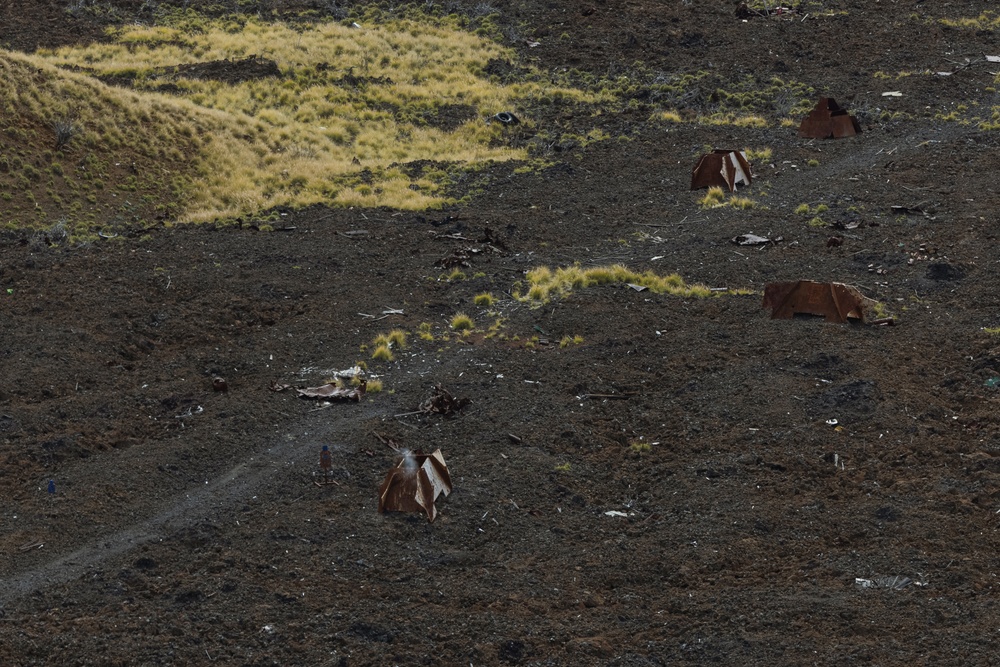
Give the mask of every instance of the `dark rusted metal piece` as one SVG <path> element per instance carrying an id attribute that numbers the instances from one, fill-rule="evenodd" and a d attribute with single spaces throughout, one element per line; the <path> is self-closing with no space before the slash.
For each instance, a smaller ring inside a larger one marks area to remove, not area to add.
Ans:
<path id="1" fill-rule="evenodd" d="M 427 399 L 419 406 L 421 412 L 431 414 L 442 414 L 448 416 L 454 415 L 463 408 L 470 403 L 470 399 L 463 397 L 459 398 L 452 394 L 440 384 L 437 384 L 431 397 Z"/>
<path id="2" fill-rule="evenodd" d="M 772 319 L 791 319 L 797 314 L 806 314 L 822 316 L 829 322 L 845 323 L 850 319 L 865 321 L 866 312 L 872 308 L 875 302 L 863 296 L 857 288 L 841 283 L 822 283 L 806 280 L 790 282 L 770 283 L 766 285 L 762 307 L 772 309 Z"/>
<path id="3" fill-rule="evenodd" d="M 735 191 L 738 185 L 750 185 L 752 178 L 752 169 L 743 152 L 720 149 L 716 149 L 711 153 L 702 156 L 692 170 L 691 190 L 695 190 L 714 186 L 725 187 L 731 192 Z"/>
<path id="4" fill-rule="evenodd" d="M 407 452 L 397 466 L 390 470 L 379 489 L 378 512 L 382 513 L 386 511 L 421 512 L 426 514 L 429 522 L 433 522 L 437 515 L 435 501 L 441 494 L 448 496 L 453 488 L 450 475 L 440 448 L 431 454 L 427 455 L 418 450 L 414 452 Z"/>
<path id="5" fill-rule="evenodd" d="M 798 136 L 805 138 L 825 139 L 830 138 L 842 138 L 856 135 L 862 132 L 861 128 L 858 122 L 853 116 L 849 115 L 846 109 L 841 108 L 833 98 L 825 97 L 820 97 L 817 104 L 800 125 Z"/>

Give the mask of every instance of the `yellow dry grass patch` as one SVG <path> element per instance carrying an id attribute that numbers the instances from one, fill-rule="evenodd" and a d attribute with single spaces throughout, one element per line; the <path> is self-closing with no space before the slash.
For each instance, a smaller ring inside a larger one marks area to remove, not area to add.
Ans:
<path id="1" fill-rule="evenodd" d="M 196 221 L 239 216 L 278 206 L 304 206 L 317 203 L 421 209 L 443 205 L 440 179 L 410 177 L 389 165 L 425 160 L 472 165 L 495 160 L 525 159 L 525 152 L 499 146 L 504 128 L 483 119 L 500 111 L 518 109 L 518 100 L 552 94 L 583 101 L 588 98 L 580 91 L 530 83 L 502 86 L 490 82 L 482 72 L 489 59 L 516 57 L 499 45 L 450 25 L 397 21 L 354 28 L 331 22 L 285 24 L 261 22 L 250 18 L 192 22 L 190 15 L 173 25 L 127 26 L 111 32 L 112 42 L 38 52 L 33 62 L 79 67 L 95 74 L 133 77 L 139 93 L 99 86 L 102 95 L 125 107 L 167 106 L 179 112 L 185 123 L 205 139 L 193 157 L 199 172 L 186 191 L 185 220 Z M 212 80 L 188 78 L 174 66 L 253 56 L 275 60 L 282 74 L 233 84 Z M 449 131 L 427 124 L 442 107 L 472 108 L 474 118 Z M 150 122 L 132 118 L 123 125 L 158 134 L 171 131 Z"/>
<path id="2" fill-rule="evenodd" d="M 514 294 L 519 300 L 537 306 L 544 304 L 553 298 L 564 297 L 574 290 L 599 285 L 619 283 L 627 283 L 643 286 L 655 293 L 664 293 L 687 297 L 708 297 L 717 294 L 708 287 L 700 284 L 689 285 L 677 274 L 673 274 L 662 276 L 652 271 L 636 272 L 620 264 L 587 268 L 574 266 L 552 269 L 546 266 L 538 267 L 527 272 L 526 277 L 528 289 L 525 295 Z"/>
<path id="3" fill-rule="evenodd" d="M 1000 15 L 995 11 L 987 10 L 975 17 L 966 17 L 954 19 L 945 18 L 939 19 L 942 24 L 952 27 L 976 30 L 994 30 L 1000 27 Z"/>

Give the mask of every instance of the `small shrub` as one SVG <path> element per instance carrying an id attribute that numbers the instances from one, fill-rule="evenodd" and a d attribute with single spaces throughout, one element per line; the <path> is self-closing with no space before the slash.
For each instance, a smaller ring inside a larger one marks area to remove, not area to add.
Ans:
<path id="1" fill-rule="evenodd" d="M 55 149 L 60 150 L 66 146 L 78 132 L 78 128 L 72 119 L 63 117 L 55 120 L 52 124 L 52 128 L 55 135 Z"/>
<path id="2" fill-rule="evenodd" d="M 573 340 L 570 336 L 566 335 L 560 340 L 559 345 L 560 348 L 565 348 L 572 344 Z"/>
<path id="3" fill-rule="evenodd" d="M 795 214 L 804 216 L 811 214 L 811 209 L 809 205 L 805 203 L 798 205 L 795 210 Z"/>
<path id="4" fill-rule="evenodd" d="M 491 293 L 480 293 L 474 297 L 474 302 L 477 306 L 486 307 L 491 307 L 495 300 Z"/>
<path id="5" fill-rule="evenodd" d="M 563 463 L 555 466 L 554 470 L 557 472 L 569 472 L 571 468 L 571 464 L 567 462 L 568 463 Z"/>
<path id="6" fill-rule="evenodd" d="M 818 167 L 820 163 L 817 159 L 810 159 L 806 164 L 810 167 Z"/>
<path id="7" fill-rule="evenodd" d="M 378 393 L 384 390 L 383 381 L 376 379 L 368 379 L 366 385 L 366 393 Z"/>

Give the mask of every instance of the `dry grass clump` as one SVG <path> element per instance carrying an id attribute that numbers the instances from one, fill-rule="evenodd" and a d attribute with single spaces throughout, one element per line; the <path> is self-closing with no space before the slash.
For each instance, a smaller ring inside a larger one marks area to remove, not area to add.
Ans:
<path id="1" fill-rule="evenodd" d="M 391 346 L 402 349 L 406 348 L 408 333 L 401 329 L 393 329 L 387 334 L 387 338 Z"/>
<path id="2" fill-rule="evenodd" d="M 771 148 L 763 147 L 765 148 L 748 148 L 745 150 L 745 154 L 748 160 L 752 162 L 756 161 L 767 162 L 772 159 L 773 152 Z"/>
<path id="3" fill-rule="evenodd" d="M 706 192 L 698 201 L 702 209 L 709 209 L 725 207 L 735 208 L 741 210 L 747 210 L 755 208 L 758 203 L 754 200 L 746 197 L 738 196 L 733 196 L 727 201 L 725 197 L 725 192 L 721 186 L 711 186 Z"/>
<path id="4" fill-rule="evenodd" d="M 519 300 L 539 306 L 555 297 L 562 297 L 577 289 L 606 284 L 623 283 L 635 284 L 646 287 L 655 293 L 664 293 L 687 297 L 706 297 L 717 294 L 705 285 L 689 285 L 677 274 L 661 276 L 651 271 L 639 273 L 619 264 L 595 267 L 585 269 L 578 266 L 564 267 L 553 270 L 546 266 L 538 267 L 527 272 L 526 277 L 529 288 L 525 295 L 516 295 Z"/>
<path id="5" fill-rule="evenodd" d="M 451 320 L 450 324 L 452 329 L 459 331 L 471 331 L 474 327 L 474 322 L 471 317 L 463 313 L 457 313 Z"/>
<path id="6" fill-rule="evenodd" d="M 699 205 L 704 209 L 716 208 L 718 207 L 725 206 L 725 193 L 722 187 L 718 186 L 713 186 L 708 188 L 704 196 L 699 199 Z"/>

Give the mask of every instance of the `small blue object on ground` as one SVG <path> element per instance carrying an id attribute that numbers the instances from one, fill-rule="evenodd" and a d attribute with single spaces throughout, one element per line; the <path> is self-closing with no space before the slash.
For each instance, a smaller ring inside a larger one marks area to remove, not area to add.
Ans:
<path id="1" fill-rule="evenodd" d="M 50 479 L 48 483 L 48 493 L 51 494 L 55 494 L 55 481 Z"/>

